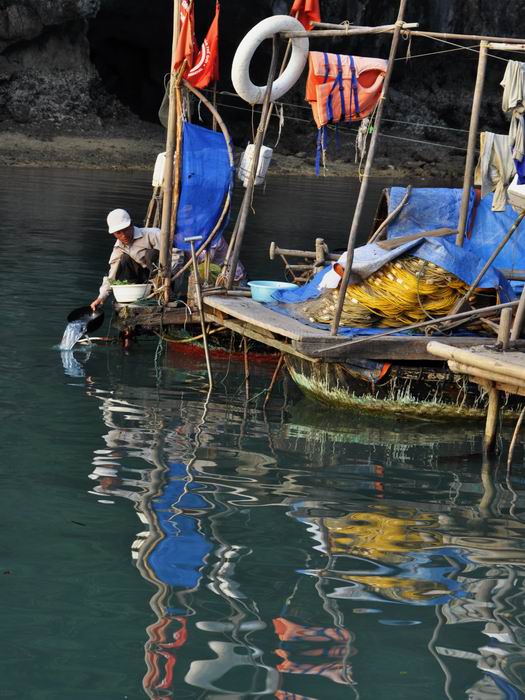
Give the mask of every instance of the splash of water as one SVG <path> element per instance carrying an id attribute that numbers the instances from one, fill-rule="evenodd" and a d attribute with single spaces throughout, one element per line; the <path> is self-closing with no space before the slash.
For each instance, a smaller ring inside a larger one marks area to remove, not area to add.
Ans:
<path id="1" fill-rule="evenodd" d="M 82 337 L 85 333 L 87 328 L 87 320 L 78 320 L 71 322 L 67 325 L 59 347 L 60 350 L 71 350 L 74 346 Z"/>

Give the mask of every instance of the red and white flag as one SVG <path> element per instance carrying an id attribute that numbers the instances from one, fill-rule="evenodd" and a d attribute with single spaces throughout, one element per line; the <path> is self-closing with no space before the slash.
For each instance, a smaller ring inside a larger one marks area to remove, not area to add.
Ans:
<path id="1" fill-rule="evenodd" d="M 200 90 L 219 79 L 219 27 L 220 5 L 218 0 L 217 0 L 215 16 L 202 45 L 199 53 L 194 63 L 189 72 L 185 76 L 189 83 Z"/>
<path id="2" fill-rule="evenodd" d="M 194 11 L 194 5 L 193 0 L 182 0 L 180 11 L 180 33 L 178 39 L 175 56 L 174 68 L 175 74 L 179 71 L 185 60 L 189 69 L 193 66 L 195 54 Z"/>
<path id="3" fill-rule="evenodd" d="M 294 16 L 302 23 L 306 30 L 310 31 L 313 27 L 312 23 L 321 21 L 320 9 L 319 4 L 320 0 L 294 0 L 294 1 L 290 14 Z"/>

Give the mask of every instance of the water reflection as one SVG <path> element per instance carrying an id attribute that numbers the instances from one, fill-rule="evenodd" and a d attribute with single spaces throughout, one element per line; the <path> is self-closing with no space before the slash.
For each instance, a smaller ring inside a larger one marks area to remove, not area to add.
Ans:
<path id="1" fill-rule="evenodd" d="M 412 698 L 519 698 L 525 694 L 523 483 L 494 464 L 481 464 L 477 456 L 479 430 L 474 427 L 455 432 L 448 427 L 422 424 L 415 431 L 405 424 L 340 420 L 301 402 L 281 408 L 282 394 L 266 416 L 240 400 L 238 371 L 229 367 L 229 377 L 208 402 L 200 399 L 198 380 L 190 392 L 176 373 L 157 388 L 117 382 L 107 389 L 87 383 L 88 394 L 99 403 L 104 424 L 103 442 L 94 450 L 91 493 L 105 506 L 121 497 L 132 501 L 141 525 L 130 550 L 138 571 L 152 585 L 151 608 L 155 617 L 145 630 L 143 689 L 147 697 L 268 697 L 317 699 L 345 697 Z"/>

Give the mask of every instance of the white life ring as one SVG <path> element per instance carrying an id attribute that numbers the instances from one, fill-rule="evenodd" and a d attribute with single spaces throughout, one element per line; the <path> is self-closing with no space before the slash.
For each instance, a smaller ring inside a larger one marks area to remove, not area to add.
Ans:
<path id="1" fill-rule="evenodd" d="M 265 19 L 252 28 L 241 42 L 234 56 L 232 67 L 232 79 L 233 85 L 238 95 L 250 104 L 258 104 L 263 102 L 267 86 L 256 86 L 251 81 L 249 71 L 251 61 L 256 50 L 265 39 L 272 38 L 276 33 L 287 32 L 304 31 L 304 27 L 296 18 L 286 15 L 277 15 Z M 292 88 L 299 78 L 307 62 L 309 46 L 308 38 L 292 38 L 292 53 L 285 71 L 273 83 L 271 95 L 271 100 L 275 101 Z"/>

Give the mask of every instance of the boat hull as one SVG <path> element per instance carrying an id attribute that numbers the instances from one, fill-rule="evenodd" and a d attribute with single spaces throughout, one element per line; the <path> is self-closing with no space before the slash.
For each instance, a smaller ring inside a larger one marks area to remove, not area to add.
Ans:
<path id="1" fill-rule="evenodd" d="M 465 376 L 455 374 L 448 369 L 445 363 L 415 364 L 411 363 L 386 365 L 376 371 L 339 362 L 309 362 L 287 354 L 286 364 L 291 377 L 295 383 L 306 396 L 326 405 L 346 410 L 405 417 L 436 419 L 463 418 L 482 419 L 486 416 L 487 399 L 485 391 L 478 384 L 470 383 Z"/>

